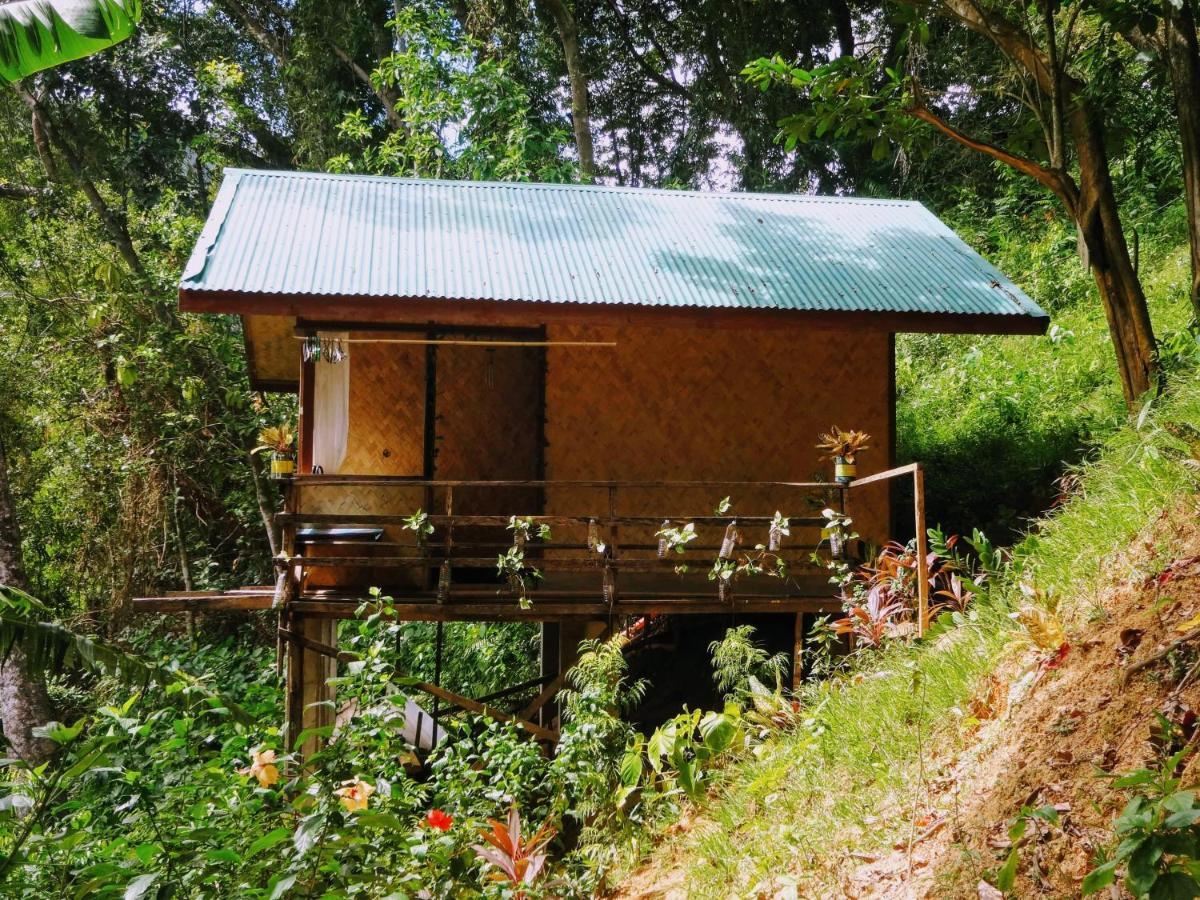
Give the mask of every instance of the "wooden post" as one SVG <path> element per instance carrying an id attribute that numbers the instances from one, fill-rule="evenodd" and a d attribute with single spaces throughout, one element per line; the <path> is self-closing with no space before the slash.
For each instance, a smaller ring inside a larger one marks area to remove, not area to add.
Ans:
<path id="1" fill-rule="evenodd" d="M 324 739 L 314 736 L 307 737 L 301 747 L 295 747 L 300 734 L 309 729 L 332 725 L 335 719 L 334 691 L 326 682 L 336 675 L 337 660 L 305 644 L 311 642 L 328 647 L 337 647 L 337 620 L 312 617 L 290 611 L 287 615 L 289 626 L 287 630 L 307 640 L 287 640 L 286 738 L 289 751 L 298 751 L 302 758 L 306 758 L 321 748 Z"/>
<path id="2" fill-rule="evenodd" d="M 917 564 L 918 612 L 917 633 L 919 638 L 924 635 L 929 606 L 929 580 L 927 539 L 926 530 L 923 470 L 918 465 L 913 468 L 914 509 Z"/>
<path id="3" fill-rule="evenodd" d="M 803 651 L 804 631 L 803 624 L 804 612 L 796 612 L 795 617 L 793 650 L 792 661 L 792 690 L 796 691 L 801 687 L 803 672 Z"/>

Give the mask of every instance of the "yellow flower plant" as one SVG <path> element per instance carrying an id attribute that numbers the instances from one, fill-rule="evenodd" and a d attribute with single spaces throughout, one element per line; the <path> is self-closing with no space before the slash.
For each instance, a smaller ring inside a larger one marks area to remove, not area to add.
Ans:
<path id="1" fill-rule="evenodd" d="M 347 812 L 357 812 L 367 809 L 369 798 L 375 791 L 375 787 L 371 784 L 362 780 L 358 775 L 353 779 L 342 782 L 343 786 L 334 792 L 339 798 Z"/>
<path id="2" fill-rule="evenodd" d="M 247 775 L 256 779 L 263 788 L 270 787 L 279 781 L 279 772 L 275 763 L 276 751 L 272 749 L 264 750 L 259 749 L 254 751 L 251 756 L 251 763 L 249 767 L 238 770 L 239 774 Z"/>

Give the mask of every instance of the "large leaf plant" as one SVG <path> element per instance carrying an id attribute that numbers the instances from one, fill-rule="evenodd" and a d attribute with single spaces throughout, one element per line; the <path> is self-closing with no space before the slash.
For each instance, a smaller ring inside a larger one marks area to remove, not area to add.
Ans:
<path id="1" fill-rule="evenodd" d="M 117 44 L 130 36 L 141 17 L 141 0 L 0 0 L 0 82 L 14 82 L 42 70 L 91 55 Z"/>

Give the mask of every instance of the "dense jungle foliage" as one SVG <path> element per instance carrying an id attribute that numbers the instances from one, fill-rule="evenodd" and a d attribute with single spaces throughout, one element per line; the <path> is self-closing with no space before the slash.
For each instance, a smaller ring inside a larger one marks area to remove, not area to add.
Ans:
<path id="1" fill-rule="evenodd" d="M 339 688 L 367 711 L 306 768 L 287 767 L 272 623 L 237 615 L 200 621 L 190 637 L 181 622 L 133 620 L 130 597 L 166 589 L 224 587 L 270 580 L 277 496 L 253 450 L 259 430 L 294 413 L 294 398 L 250 392 L 238 321 L 179 313 L 173 291 L 226 165 L 483 179 L 596 180 L 634 186 L 852 193 L 920 199 L 1053 314 L 1046 337 L 898 336 L 898 456 L 928 464 L 929 516 L 950 535 L 980 529 L 1005 544 L 1072 491 L 1073 467 L 1126 426 L 1140 347 L 1116 353 L 1105 302 L 1133 304 L 1142 290 L 1158 341 L 1156 389 L 1188 380 L 1197 360 L 1190 124 L 1171 35 L 1196 35 L 1191 0 L 1049 3 L 718 2 L 563 0 L 382 3 L 249 0 L 147 3 L 137 32 L 125 43 L 0 89 L 0 467 L 11 485 L 25 577 L 0 608 L 3 643 L 35 633 L 34 620 L 64 623 L 29 654 L 55 671 L 48 686 L 58 722 L 40 735 L 57 750 L 42 768 L 8 767 L 0 815 L 0 893 L 27 896 L 434 896 L 515 891 L 486 877 L 507 861 L 477 854 L 478 828 L 500 818 L 496 841 L 512 840 L 509 809 L 517 809 L 526 841 L 493 850 L 537 873 L 525 895 L 589 895 L 632 861 L 706 788 L 709 763 L 758 751 L 779 729 L 805 735 L 806 705 L 821 702 L 820 686 L 786 698 L 749 636 L 733 632 L 719 650 L 731 707 L 682 717 L 641 736 L 615 714 L 639 697 L 614 644 L 594 645 L 573 677 L 562 741 L 552 760 L 504 726 L 473 722 L 416 777 L 383 698 L 432 672 L 433 627 L 368 617 L 346 624 L 342 642 L 359 654 Z M 539 638 L 528 625 L 448 625 L 446 687 L 480 695 L 533 674 Z M 1137 278 L 1102 299 L 1092 274 L 1120 261 L 1112 220 L 1099 231 L 1088 209 L 1103 208 L 1104 172 Z M 998 43 L 970 10 L 1012 27 L 1016 44 Z M 1021 47 L 1042 53 L 1057 88 L 1046 90 Z M 996 639 L 975 621 L 971 636 L 988 652 Z M 148 677 L 120 649 L 155 667 Z M 1086 129 L 1069 114 L 1087 106 Z"/>

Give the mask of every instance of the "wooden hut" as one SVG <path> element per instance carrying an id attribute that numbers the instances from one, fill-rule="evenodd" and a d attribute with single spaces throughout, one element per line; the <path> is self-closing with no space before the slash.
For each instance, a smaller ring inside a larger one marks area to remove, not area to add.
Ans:
<path id="1" fill-rule="evenodd" d="M 820 541 L 821 508 L 846 504 L 862 537 L 882 542 L 891 532 L 890 493 L 883 480 L 848 491 L 831 484 L 832 468 L 815 450 L 816 435 L 834 423 L 874 435 L 859 477 L 894 466 L 894 335 L 898 332 L 1042 333 L 1048 316 L 919 203 L 890 200 L 634 189 L 602 186 L 462 182 L 229 169 L 179 287 L 183 311 L 240 315 L 253 387 L 300 394 L 299 461 L 287 504 L 280 587 L 217 598 L 185 598 L 194 609 L 207 603 L 282 604 L 294 666 L 322 674 L 335 636 L 327 622 L 354 609 L 372 586 L 382 587 L 411 618 L 528 618 L 548 622 L 547 647 L 558 632 L 566 655 L 589 623 L 637 613 L 780 612 L 793 616 L 829 606 L 827 578 L 798 566 Z M 740 555 L 769 543 L 770 521 L 778 510 L 792 526 L 780 552 L 799 564 L 788 579 L 709 580 L 714 558 L 735 531 Z M 693 522 L 699 538 L 662 560 L 659 530 Z M 514 579 L 497 572 L 497 556 L 513 548 L 544 577 Z M 516 536 L 511 517 L 532 517 L 529 537 Z M 548 659 L 547 681 L 564 660 Z"/>

